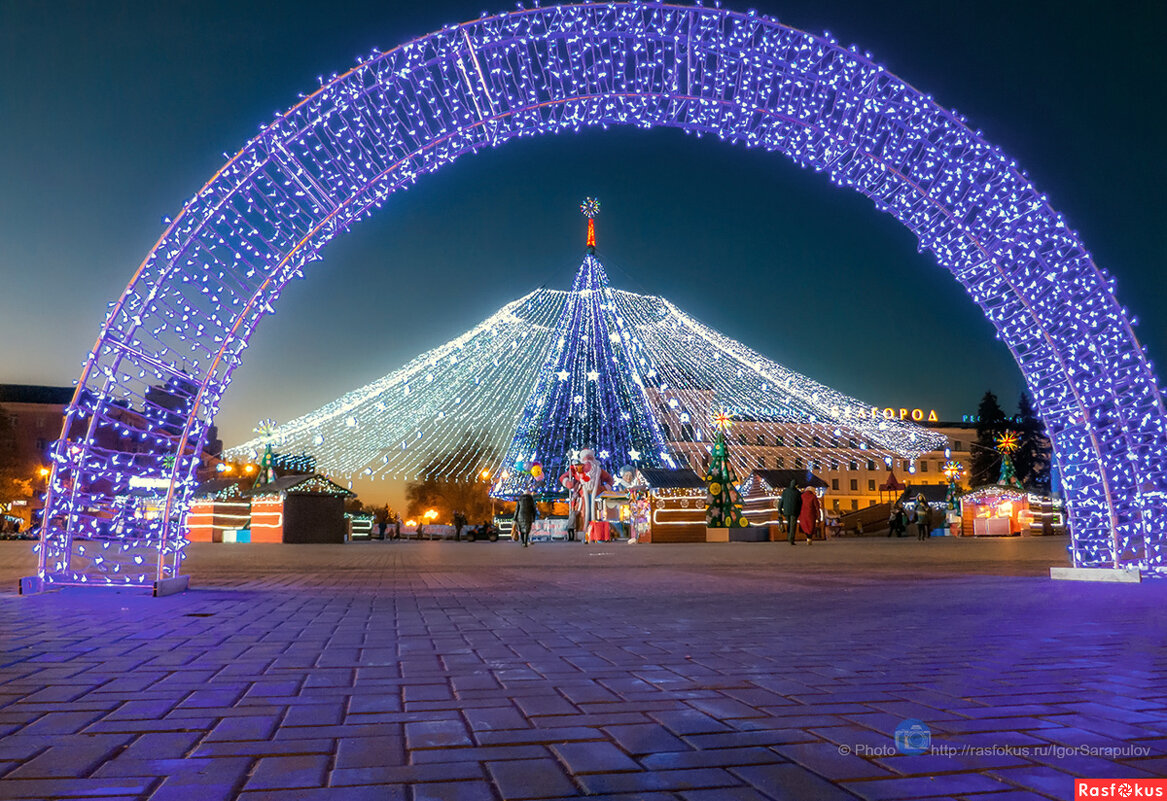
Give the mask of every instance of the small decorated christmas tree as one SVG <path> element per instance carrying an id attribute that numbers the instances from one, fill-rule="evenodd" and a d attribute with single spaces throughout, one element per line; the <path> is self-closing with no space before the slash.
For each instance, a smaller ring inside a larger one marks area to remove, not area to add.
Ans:
<path id="1" fill-rule="evenodd" d="M 1016 475 L 1011 455 L 1018 449 L 1020 443 L 1018 433 L 1011 431 L 1006 431 L 997 438 L 997 450 L 1001 455 L 1001 466 L 1000 475 L 997 482 L 999 485 L 1010 486 L 1021 489 L 1022 485 Z"/>
<path id="2" fill-rule="evenodd" d="M 963 467 L 960 462 L 951 459 L 946 461 L 943 467 L 943 473 L 949 482 L 946 494 L 946 501 L 948 509 L 953 510 L 958 508 L 959 487 L 957 481 L 963 474 Z"/>
<path id="3" fill-rule="evenodd" d="M 273 444 L 276 435 L 277 425 L 273 419 L 269 418 L 260 421 L 254 430 L 264 444 L 264 451 L 252 489 L 255 489 L 272 482 L 275 478 L 273 459 Z"/>
<path id="4" fill-rule="evenodd" d="M 705 478 L 707 483 L 707 495 L 706 499 L 707 513 L 707 526 L 713 528 L 745 527 L 749 523 L 742 515 L 741 497 L 737 487 L 737 478 L 729 460 L 725 434 L 731 424 L 731 417 L 723 410 L 712 418 L 717 427 L 717 436 L 711 453 L 708 474 Z"/>

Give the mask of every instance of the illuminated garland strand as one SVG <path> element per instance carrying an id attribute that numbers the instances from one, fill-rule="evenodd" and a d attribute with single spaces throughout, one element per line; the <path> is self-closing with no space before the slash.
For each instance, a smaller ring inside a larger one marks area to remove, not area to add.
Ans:
<path id="1" fill-rule="evenodd" d="M 286 282 L 300 277 L 332 238 L 371 214 L 398 190 L 470 153 L 524 136 L 577 131 L 590 126 L 672 127 L 782 154 L 871 199 L 875 207 L 899 219 L 968 291 L 1016 358 L 1051 437 L 1069 508 L 1074 564 L 1167 568 L 1167 413 L 1152 367 L 1132 328 L 1134 322 L 1115 297 L 1113 276 L 1095 264 L 1076 234 L 1011 159 L 965 122 L 855 49 L 790 28 L 762 15 L 706 7 L 614 2 L 523 9 L 448 28 L 361 60 L 353 70 L 321 79 L 321 87 L 270 122 L 182 207 L 111 310 L 84 368 L 54 456 L 37 571 L 48 583 L 141 583 L 177 575 L 185 546 L 181 527 L 208 429 L 257 323 L 272 310 Z M 170 487 L 153 512 L 126 492 L 129 476 L 164 479 Z M 160 387 L 178 402 L 154 403 Z"/>
<path id="2" fill-rule="evenodd" d="M 493 494 L 509 498 L 529 489 L 558 492 L 554 479 L 566 469 L 569 451 L 591 446 L 610 471 L 624 463 L 671 467 L 696 462 L 712 438 L 698 427 L 691 446 L 679 442 L 684 420 L 708 420 L 721 407 L 748 421 L 764 441 L 735 446 L 734 458 L 749 465 L 781 440 L 799 453 L 808 469 L 826 469 L 828 462 L 911 457 L 946 446 L 946 439 L 908 421 L 846 417 L 845 410 L 871 407 L 785 368 L 693 320 L 663 298 L 611 290 L 599 259 L 587 254 L 568 293 L 541 289 L 511 304 L 459 338 L 418 357 L 403 368 L 268 433 L 281 450 L 312 453 L 323 471 L 349 477 L 475 480 L 484 469 L 496 478 Z M 229 457 L 255 458 L 267 441 L 259 437 L 227 450 Z M 539 460 L 551 480 L 542 485 L 515 465 Z"/>

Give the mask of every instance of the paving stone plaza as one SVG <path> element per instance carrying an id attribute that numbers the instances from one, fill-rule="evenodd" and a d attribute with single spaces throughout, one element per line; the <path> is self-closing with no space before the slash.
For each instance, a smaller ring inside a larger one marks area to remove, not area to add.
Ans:
<path id="1" fill-rule="evenodd" d="M 1161 616 L 1167 585 L 1051 582 L 1048 568 L 1067 564 L 1065 538 L 1017 540 L 850 540 L 789 547 L 784 543 L 666 546 L 423 542 L 357 543 L 341 546 L 196 544 L 187 564 L 192 590 L 161 599 L 110 590 L 67 590 L 32 596 L 16 596 L 17 577 L 34 572 L 29 543 L 1 543 L 0 799 L 37 799 L 490 801 L 587 797 L 626 801 L 761 801 L 765 799 L 974 799 L 988 801 L 1073 798 L 1072 777 L 1145 777 L 1167 775 L 1167 624 Z M 893 733 L 908 719 L 920 720 L 931 740 L 924 753 L 900 753 Z"/>

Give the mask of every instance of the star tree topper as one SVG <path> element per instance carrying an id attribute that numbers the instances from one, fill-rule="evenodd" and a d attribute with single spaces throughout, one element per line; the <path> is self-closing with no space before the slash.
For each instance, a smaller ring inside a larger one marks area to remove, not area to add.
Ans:
<path id="1" fill-rule="evenodd" d="M 712 420 L 719 430 L 727 432 L 733 423 L 733 419 L 729 412 L 724 409 L 720 409 L 713 417 Z"/>
<path id="2" fill-rule="evenodd" d="M 253 430 L 266 445 L 276 441 L 278 425 L 274 419 L 268 418 L 260 421 Z"/>
<path id="3" fill-rule="evenodd" d="M 594 254 L 595 250 L 595 232 L 594 219 L 600 210 L 600 203 L 598 199 L 589 197 L 580 205 L 580 212 L 588 218 L 588 224 L 586 246 L 589 254 Z"/>
<path id="4" fill-rule="evenodd" d="M 996 445 L 999 452 L 1005 454 L 1010 454 L 1018 450 L 1020 443 L 1018 433 L 1011 431 L 1006 431 L 997 438 Z"/>
<path id="5" fill-rule="evenodd" d="M 952 481 L 960 477 L 963 473 L 963 467 L 960 462 L 953 460 L 945 461 L 942 471 L 946 478 Z"/>

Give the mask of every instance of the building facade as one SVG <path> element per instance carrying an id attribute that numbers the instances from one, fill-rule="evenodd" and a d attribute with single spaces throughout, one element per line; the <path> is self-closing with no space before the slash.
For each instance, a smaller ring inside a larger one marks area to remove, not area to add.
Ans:
<path id="1" fill-rule="evenodd" d="M 0 415 L 4 416 L 9 436 L 0 441 L 0 465 L 8 465 L 18 480 L 0 488 L 0 511 L 13 519 L 19 518 L 22 530 L 37 523 L 52 463 L 51 452 L 54 443 L 61 435 L 66 408 L 73 399 L 74 387 L 0 384 Z M 103 419 L 96 424 L 91 437 L 99 447 L 127 454 L 127 471 L 133 472 L 133 455 L 148 452 L 148 446 L 133 437 L 129 430 L 139 430 L 146 425 L 146 419 L 157 421 L 162 431 L 171 433 L 183 395 L 172 386 L 151 388 L 142 409 L 111 406 Z M 203 459 L 207 463 L 222 446 L 212 425 Z M 84 425 L 74 424 L 68 435 L 71 441 L 86 436 Z M 131 485 L 123 479 L 119 490 L 128 491 Z"/>
<path id="2" fill-rule="evenodd" d="M 911 420 L 944 439 L 945 446 L 929 449 L 912 460 L 880 448 L 874 443 L 830 426 L 794 422 L 776 427 L 772 421 L 761 424 L 748 420 L 736 420 L 728 434 L 729 457 L 739 476 L 744 477 L 758 470 L 801 470 L 811 472 L 826 484 L 823 494 L 823 508 L 828 513 L 843 513 L 868 507 L 891 499 L 892 493 L 878 491 L 891 469 L 904 483 L 915 485 L 948 484 L 942 469 L 948 460 L 959 462 L 967 475 L 977 434 L 975 422 L 941 421 L 934 410 L 906 409 L 870 409 L 867 413 Z M 703 474 L 708 466 L 708 453 L 715 435 L 710 426 L 703 426 L 675 412 L 661 410 L 669 446 L 685 465 Z"/>

